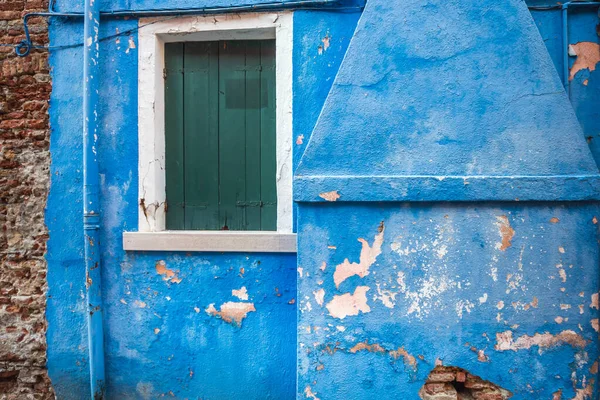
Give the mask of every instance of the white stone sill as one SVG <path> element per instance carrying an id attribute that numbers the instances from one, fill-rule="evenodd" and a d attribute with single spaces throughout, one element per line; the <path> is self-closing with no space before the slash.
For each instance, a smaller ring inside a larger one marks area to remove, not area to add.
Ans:
<path id="1" fill-rule="evenodd" d="M 297 253 L 296 233 L 287 233 L 252 231 L 237 232 L 233 231 L 162 231 L 160 232 L 123 232 L 123 248 L 127 251 L 176 251 L 199 252 L 254 252 L 277 253 Z"/>

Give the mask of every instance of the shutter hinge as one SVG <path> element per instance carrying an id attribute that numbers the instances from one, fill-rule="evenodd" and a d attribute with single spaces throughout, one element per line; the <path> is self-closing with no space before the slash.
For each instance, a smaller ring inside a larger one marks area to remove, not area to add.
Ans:
<path id="1" fill-rule="evenodd" d="M 163 79 L 166 80 L 167 76 L 167 69 L 165 68 L 163 68 Z"/>

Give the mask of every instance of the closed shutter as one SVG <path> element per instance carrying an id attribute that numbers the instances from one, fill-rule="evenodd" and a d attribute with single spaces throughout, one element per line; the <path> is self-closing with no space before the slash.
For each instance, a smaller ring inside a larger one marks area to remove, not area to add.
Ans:
<path id="1" fill-rule="evenodd" d="M 275 107 L 275 41 L 234 41 L 169 43 L 165 45 L 165 109 L 167 230 L 276 230 L 277 197 L 276 192 Z"/>

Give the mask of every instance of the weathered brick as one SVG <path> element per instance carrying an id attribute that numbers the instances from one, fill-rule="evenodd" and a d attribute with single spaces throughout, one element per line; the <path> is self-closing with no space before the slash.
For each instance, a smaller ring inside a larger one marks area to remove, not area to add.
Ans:
<path id="1" fill-rule="evenodd" d="M 0 52 L 0 145 L 0 335 L 0 400 L 33 399 L 50 399 L 54 397 L 46 366 L 45 316 L 46 266 L 44 255 L 46 250 L 47 230 L 44 224 L 44 210 L 48 188 L 49 154 L 48 144 L 49 126 L 47 111 L 51 87 L 46 52 L 34 49 L 27 58 L 18 58 L 11 47 L 1 47 Z M 46 0 L 0 0 L 0 43 L 16 44 L 24 39 L 22 21 L 23 15 L 28 12 L 48 9 Z M 47 44 L 47 22 L 41 18 L 30 19 L 30 32 L 36 44 Z"/>

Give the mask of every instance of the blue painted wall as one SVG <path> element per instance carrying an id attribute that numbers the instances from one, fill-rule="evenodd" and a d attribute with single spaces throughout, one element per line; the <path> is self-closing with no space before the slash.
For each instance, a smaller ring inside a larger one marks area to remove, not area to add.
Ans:
<path id="1" fill-rule="evenodd" d="M 127 45 L 130 36 L 137 45 L 137 20 L 102 20 L 100 37 L 134 29 L 128 36 L 103 41 L 101 45 L 101 139 L 98 151 L 101 173 L 103 286 L 108 398 L 156 398 L 162 395 L 183 398 L 223 399 L 230 398 L 261 399 L 294 398 L 296 379 L 296 256 L 267 254 L 140 253 L 122 251 L 122 232 L 137 230 L 138 197 L 137 152 L 137 49 Z M 82 192 L 81 103 L 82 54 L 80 47 L 52 50 L 50 61 L 53 73 L 53 92 L 51 102 L 52 140 L 51 186 L 46 218 L 51 235 L 47 257 L 49 265 L 48 322 L 48 367 L 58 398 L 79 399 L 89 396 L 89 380 L 85 318 L 85 275 L 83 263 L 81 201 Z M 295 110 L 294 132 L 302 132 L 307 140 L 342 58 L 359 15 L 355 9 L 342 12 L 298 11 L 295 16 L 294 78 L 295 98 L 311 97 L 310 107 Z M 212 303 L 218 311 L 221 304 L 238 300 L 231 292 L 246 287 L 256 311 L 249 312 L 240 327 L 207 314 L 206 310 Z M 77 20 L 52 19 L 50 28 L 51 46 L 61 46 L 80 43 L 82 24 Z M 157 264 L 174 272 L 181 282 L 166 281 L 157 271 Z M 329 46 L 324 48 L 323 38 L 329 38 Z"/>
<path id="2" fill-rule="evenodd" d="M 183 10 L 192 8 L 195 9 L 209 8 L 240 7 L 276 3 L 297 3 L 308 2 L 311 0 L 281 0 L 277 1 L 267 0 L 203 0 L 199 1 L 189 0 L 172 0 L 167 2 L 160 0 L 101 0 L 101 11 L 128 11 L 133 10 L 137 11 L 144 10 L 169 10 L 178 9 Z M 67 0 L 57 0 L 54 5 L 54 10 L 60 12 L 83 12 L 83 4 L 74 2 Z M 323 5 L 324 4 L 337 2 L 334 0 L 322 0 Z M 353 2 L 357 0 L 342 0 L 345 2 L 349 1 Z"/>
<path id="3" fill-rule="evenodd" d="M 415 399 L 428 374 L 438 362 L 464 368 L 513 392 L 515 399 L 552 399 L 552 394 L 562 388 L 564 399 L 572 399 L 578 389 L 597 381 L 597 374 L 589 371 L 598 357 L 598 335 L 590 323 L 599 317 L 598 307 L 592 308 L 592 295 L 598 292 L 598 225 L 593 222 L 600 212 L 598 205 L 538 204 L 454 204 L 302 204 L 299 213 L 299 263 L 304 275 L 298 278 L 299 303 L 298 398 L 305 398 L 307 391 L 322 399 L 370 399 L 376 393 L 379 399 Z M 335 272 L 345 263 L 365 263 L 369 250 L 380 247 L 380 253 L 367 269 L 367 276 L 352 275 L 337 286 Z M 356 302 L 347 301 L 343 308 L 351 314 L 344 317 L 335 307 L 346 293 L 354 295 Z M 509 226 L 514 231 L 507 248 L 503 246 L 502 226 Z M 363 238 L 369 247 L 361 255 Z M 572 341 L 553 343 L 556 337 Z M 373 348 L 365 349 L 359 347 L 365 342 Z M 383 221 L 384 232 L 378 232 Z"/>
<path id="4" fill-rule="evenodd" d="M 597 399 L 598 362 L 598 202 L 565 201 L 599 199 L 598 170 L 581 126 L 589 121 L 578 102 L 574 113 L 554 64 L 562 60 L 563 47 L 550 40 L 560 24 L 540 33 L 522 0 L 506 0 L 487 5 L 475 0 L 406 2 L 390 0 L 369 0 L 296 172 L 294 194 L 299 203 L 298 296 L 298 398 L 338 399 L 415 398 L 435 364 L 462 367 L 511 391 L 517 399 L 581 399 Z M 571 26 L 596 32 L 588 12 L 584 23 Z M 550 23 L 553 10 L 537 19 L 539 25 Z M 571 96 L 583 100 L 573 85 Z M 597 96 L 587 99 L 598 107 Z"/>
<path id="5" fill-rule="evenodd" d="M 598 356 L 597 336 L 590 322 L 599 315 L 590 298 L 598 289 L 598 233 L 594 218 L 600 218 L 597 203 L 505 203 L 452 205 L 437 203 L 318 204 L 318 184 L 294 195 L 301 201 L 295 221 L 299 235 L 298 261 L 295 255 L 246 254 L 126 253 L 122 250 L 122 231 L 137 229 L 137 48 L 128 48 L 129 36 L 137 43 L 136 19 L 102 19 L 101 37 L 132 29 L 132 34 L 102 42 L 101 141 L 99 150 L 102 192 L 102 247 L 108 398 L 231 398 L 264 399 L 306 398 L 306 386 L 320 399 L 374 398 L 414 398 L 436 358 L 470 370 L 515 392 L 516 398 L 541 399 L 561 388 L 568 399 L 597 376 L 588 371 Z M 560 12 L 540 11 L 532 13 L 544 41 L 482 44 L 492 66 L 474 63 L 465 68 L 447 69 L 447 88 L 464 101 L 463 87 L 474 88 L 474 77 L 492 76 L 499 91 L 516 70 L 497 71 L 520 46 L 526 46 L 532 59 L 544 61 L 528 69 L 523 85 L 552 92 L 544 106 L 521 100 L 499 123 L 518 126 L 516 115 L 536 115 L 547 124 L 567 128 L 543 133 L 537 140 L 527 135 L 507 148 L 496 148 L 474 127 L 468 136 L 457 121 L 455 136 L 437 135 L 448 151 L 423 154 L 412 153 L 412 162 L 393 166 L 410 173 L 452 174 L 466 171 L 464 161 L 480 150 L 480 173 L 502 172 L 509 176 L 534 171 L 594 175 L 598 172 L 581 136 L 598 136 L 598 72 L 580 71 L 570 89 L 571 109 L 551 63 L 561 69 Z M 89 396 L 81 203 L 81 101 L 82 49 L 77 47 L 51 50 L 53 89 L 51 104 L 51 185 L 46 218 L 50 233 L 48 257 L 48 368 L 60 399 L 79 399 Z M 360 11 L 295 11 L 294 15 L 294 166 L 300 162 L 328 96 L 349 45 L 361 15 Z M 388 141 L 369 141 L 364 133 L 402 118 L 404 130 L 423 122 L 419 116 L 424 107 L 433 113 L 432 92 L 422 92 L 403 103 L 396 99 L 420 81 L 413 76 L 404 86 L 382 85 L 387 91 L 375 102 L 368 96 L 351 107 L 343 95 L 335 103 L 346 131 L 356 133 L 333 144 L 342 124 L 317 127 L 321 147 L 303 160 L 305 171 L 328 175 L 336 171 L 368 175 L 371 171 L 389 172 L 389 165 L 379 159 Z M 377 36 L 390 8 L 373 0 L 376 19 L 359 27 L 374 53 L 358 52 L 341 79 L 361 78 L 363 88 L 377 86 L 374 73 L 386 74 L 387 62 L 367 71 L 357 59 L 370 60 L 382 53 L 394 64 L 403 53 L 388 50 L 400 42 L 397 29 L 385 36 Z M 332 278 L 336 265 L 360 261 L 361 237 L 372 246 L 381 220 L 385 228 L 381 250 L 366 277 L 351 276 L 336 288 Z M 336 294 L 353 293 L 357 286 L 369 287 L 366 297 L 371 312 L 341 319 L 332 317 L 326 307 Z M 231 291 L 245 286 L 255 309 L 239 325 L 206 314 L 206 308 L 237 300 Z M 406 62 L 403 69 L 423 74 L 427 61 L 451 58 L 456 49 L 442 46 L 438 30 L 444 21 L 433 23 L 421 43 L 431 43 L 423 59 Z M 534 345 L 514 351 L 496 351 L 497 333 L 512 332 L 513 341 L 540 333 L 575 341 L 547 349 Z M 52 47 L 81 43 L 81 21 L 52 19 L 50 29 Z M 597 41 L 595 11 L 584 10 L 571 14 L 571 41 Z M 516 159 L 524 142 L 552 144 L 558 152 L 539 163 Z M 516 13 L 508 18 L 496 9 L 487 16 L 497 30 L 526 18 L 516 0 L 505 1 Z M 164 2 L 105 1 L 104 10 L 165 8 Z M 440 15 L 438 1 L 404 4 L 414 11 Z M 468 51 L 474 40 L 485 41 L 485 28 L 474 38 L 463 31 L 456 43 Z M 386 354 L 350 350 L 364 340 L 383 346 Z M 168 8 L 229 5 L 233 2 L 181 2 L 170 2 Z M 569 192 L 578 197 L 587 180 L 555 191 L 557 199 Z M 432 115 L 434 121 L 468 120 L 459 106 L 452 115 Z M 514 231 L 509 247 L 499 251 L 505 220 Z M 474 100 L 482 123 L 484 111 L 495 112 L 491 101 Z M 482 21 L 457 11 L 472 30 Z M 70 2 L 59 0 L 55 9 L 77 11 Z M 176 273 L 177 279 L 164 281 L 163 267 Z M 352 120 L 351 116 L 365 110 L 375 117 Z M 588 141 L 597 161 L 600 150 L 594 138 Z M 397 135 L 398 143 L 424 145 Z M 407 107 L 404 113 L 388 112 L 399 104 Z M 445 1 L 444 14 L 459 3 Z M 341 158 L 361 150 L 358 159 Z M 441 193 L 439 200 L 448 199 L 452 191 Z M 432 82 L 443 77 L 431 74 Z"/>

